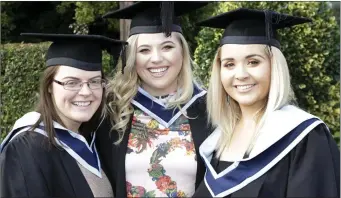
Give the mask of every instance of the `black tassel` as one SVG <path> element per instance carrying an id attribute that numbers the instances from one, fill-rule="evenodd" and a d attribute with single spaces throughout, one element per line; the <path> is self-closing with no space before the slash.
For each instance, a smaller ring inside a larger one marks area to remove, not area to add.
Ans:
<path id="1" fill-rule="evenodd" d="M 100 16 L 97 16 L 94 21 L 88 26 L 88 34 L 91 35 L 106 35 L 108 32 L 109 25 L 108 21 Z"/>
<path id="2" fill-rule="evenodd" d="M 121 56 L 122 66 L 122 74 L 124 74 L 124 69 L 126 65 L 126 47 L 127 46 L 123 45 L 120 56 Z"/>
<path id="3" fill-rule="evenodd" d="M 160 11 L 161 24 L 162 32 L 166 33 L 165 34 L 167 38 L 168 37 L 171 35 L 172 29 L 173 20 L 174 14 L 174 2 L 172 1 L 163 1 L 165 2 L 161 2 L 161 13 Z"/>
<path id="4" fill-rule="evenodd" d="M 272 32 L 272 12 L 270 10 L 266 10 L 264 11 L 265 17 L 265 32 L 268 44 L 270 50 L 271 52 L 271 47 L 270 43 Z"/>

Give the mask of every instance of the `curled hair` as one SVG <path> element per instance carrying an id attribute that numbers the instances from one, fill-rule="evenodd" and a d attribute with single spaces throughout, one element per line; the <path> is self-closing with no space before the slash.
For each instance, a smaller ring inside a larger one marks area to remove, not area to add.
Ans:
<path id="1" fill-rule="evenodd" d="M 108 90 L 109 111 L 111 112 L 111 116 L 112 130 L 119 132 L 119 137 L 116 143 L 121 141 L 130 121 L 130 119 L 134 111 L 134 109 L 131 103 L 134 97 L 137 93 L 138 88 L 141 84 L 141 80 L 137 73 L 135 64 L 136 60 L 138 34 L 129 37 L 127 41 L 128 45 L 126 49 L 127 60 L 123 75 L 120 71 L 122 66 L 121 61 L 119 61 L 116 74 L 110 83 Z M 180 107 L 180 105 L 188 102 L 191 98 L 193 94 L 193 84 L 194 82 L 192 70 L 194 63 L 191 58 L 188 45 L 184 37 L 179 33 L 173 31 L 172 35 L 177 37 L 181 43 L 182 47 L 183 64 L 178 77 L 178 89 L 181 89 L 181 93 L 166 106 L 169 108 Z"/>

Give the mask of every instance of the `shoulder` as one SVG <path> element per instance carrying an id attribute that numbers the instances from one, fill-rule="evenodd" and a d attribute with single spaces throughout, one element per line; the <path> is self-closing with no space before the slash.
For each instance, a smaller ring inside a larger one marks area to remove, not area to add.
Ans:
<path id="1" fill-rule="evenodd" d="M 311 156 L 315 158 L 315 160 L 319 160 L 319 159 L 323 161 L 327 159 L 332 159 L 341 157 L 339 156 L 340 152 L 336 142 L 333 137 L 325 123 L 320 123 L 311 130 L 297 145 L 293 150 L 293 156 L 296 160 L 303 157 L 304 156 Z"/>
<path id="2" fill-rule="evenodd" d="M 112 141 L 116 141 L 118 138 L 118 133 L 116 130 L 112 130 L 113 125 L 109 117 L 106 117 L 101 123 L 96 131 L 96 142 L 101 142 L 101 143 L 105 141 L 105 142 L 109 140 Z"/>
<path id="3" fill-rule="evenodd" d="M 201 112 L 206 112 L 206 95 L 204 95 L 202 96 L 197 98 L 195 102 L 192 102 L 194 103 L 190 106 L 189 110 L 194 109 L 195 109 Z"/>
<path id="4" fill-rule="evenodd" d="M 3 151 L 0 153 L 5 155 L 11 153 L 11 154 L 18 153 L 34 154 L 43 152 L 48 150 L 49 144 L 48 138 L 44 135 L 33 131 L 26 131 L 16 134 L 15 132 L 7 141 L 3 142 L 1 146 Z"/>

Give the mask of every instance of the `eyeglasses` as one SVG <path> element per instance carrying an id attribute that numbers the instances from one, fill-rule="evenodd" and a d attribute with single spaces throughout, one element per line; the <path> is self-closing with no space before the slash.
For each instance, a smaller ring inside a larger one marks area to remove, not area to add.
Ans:
<path id="1" fill-rule="evenodd" d="M 102 79 L 97 79 L 91 80 L 87 82 L 83 82 L 78 80 L 70 80 L 65 82 L 61 82 L 57 80 L 54 79 L 53 81 L 63 86 L 65 90 L 79 91 L 84 86 L 82 85 L 86 83 L 91 90 L 100 89 L 100 88 L 104 88 L 106 84 L 106 80 Z"/>

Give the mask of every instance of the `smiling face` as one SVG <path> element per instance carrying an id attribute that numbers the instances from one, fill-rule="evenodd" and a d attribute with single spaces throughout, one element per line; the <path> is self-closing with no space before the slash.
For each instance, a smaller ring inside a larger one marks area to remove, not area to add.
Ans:
<path id="1" fill-rule="evenodd" d="M 182 67 L 183 59 L 182 50 L 182 46 L 179 39 L 173 32 L 171 37 L 165 37 L 163 33 L 158 33 L 156 34 L 140 34 L 137 41 L 136 62 L 136 69 L 139 76 L 141 80 L 141 85 L 146 91 L 152 95 L 156 96 L 165 95 L 170 93 L 176 91 L 177 87 L 177 79 Z"/>
<path id="2" fill-rule="evenodd" d="M 270 59 L 265 50 L 265 45 L 245 45 L 227 44 L 222 46 L 221 51 L 221 73 L 220 73 L 223 86 L 227 94 L 237 102 L 239 103 L 240 107 L 246 106 L 250 107 L 250 106 L 258 108 L 264 104 L 268 95 L 270 86 L 271 74 Z"/>
<path id="3" fill-rule="evenodd" d="M 102 100 L 103 88 L 92 90 L 90 89 L 86 83 L 84 83 L 80 91 L 69 90 L 65 90 L 63 86 L 55 82 L 54 81 L 51 85 L 50 93 L 52 93 L 52 97 L 58 115 L 67 128 L 76 132 L 81 124 L 81 123 L 89 121 L 96 111 L 100 105 Z M 87 71 L 71 67 L 65 66 L 60 66 L 54 78 L 56 80 L 62 82 L 76 82 L 80 81 L 84 82 L 88 82 L 92 80 L 99 80 L 102 78 L 101 71 Z"/>

